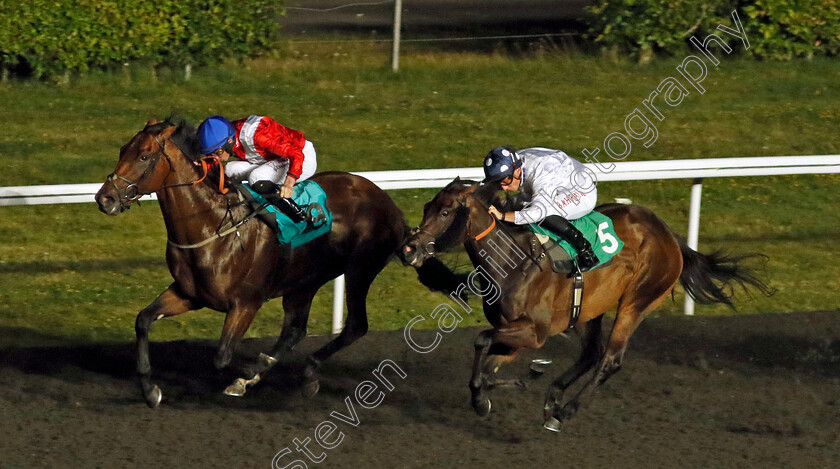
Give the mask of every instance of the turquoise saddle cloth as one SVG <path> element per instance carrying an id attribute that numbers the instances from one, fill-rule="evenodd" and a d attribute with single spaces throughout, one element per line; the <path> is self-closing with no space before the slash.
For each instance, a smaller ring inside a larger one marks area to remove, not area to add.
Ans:
<path id="1" fill-rule="evenodd" d="M 306 180 L 294 184 L 292 199 L 311 215 L 318 215 L 315 211 L 315 207 L 306 207 L 311 204 L 318 204 L 322 208 L 325 219 L 317 221 L 311 225 L 306 222 L 295 223 L 271 204 L 267 202 L 263 196 L 253 191 L 248 184 L 242 184 L 253 196 L 256 200 L 263 204 L 268 211 L 275 215 L 279 229 L 277 233 L 279 244 L 289 244 L 292 249 L 305 244 L 331 231 L 333 217 L 326 204 L 326 195 L 323 189 L 314 181 Z"/>

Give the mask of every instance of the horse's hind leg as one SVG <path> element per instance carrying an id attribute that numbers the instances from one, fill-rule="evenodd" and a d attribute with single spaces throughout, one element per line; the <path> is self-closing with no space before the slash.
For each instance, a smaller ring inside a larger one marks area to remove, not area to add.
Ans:
<path id="1" fill-rule="evenodd" d="M 317 371 L 321 364 L 338 351 L 348 346 L 366 334 L 368 330 L 368 325 L 366 305 L 366 301 L 370 286 L 376 276 L 384 267 L 384 263 L 378 268 L 363 268 L 365 260 L 355 261 L 350 260 L 350 264 L 361 270 L 349 270 L 346 275 L 346 292 L 347 316 L 344 326 L 340 334 L 320 349 L 313 353 L 307 360 L 307 364 L 304 370 L 304 378 L 306 382 L 303 391 L 304 395 L 311 396 L 318 392 L 319 387 Z"/>
<path id="2" fill-rule="evenodd" d="M 634 294 L 623 297 L 619 304 L 615 322 L 609 337 L 603 356 L 600 361 L 593 376 L 577 394 L 560 408 L 556 405 L 552 416 L 559 422 L 554 429 L 546 426 L 549 430 L 557 431 L 564 420 L 568 420 L 576 414 L 581 404 L 591 396 L 595 389 L 620 370 L 623 356 L 630 338 L 644 317 L 645 313 L 654 309 L 668 296 L 669 289 L 654 299 L 646 298 L 640 298 Z M 637 291 L 646 291 L 643 284 Z"/>
<path id="3" fill-rule="evenodd" d="M 554 413 L 561 407 L 563 395 L 566 389 L 595 366 L 602 355 L 603 351 L 601 336 L 603 315 L 577 326 L 575 330 L 581 340 L 581 353 L 577 361 L 550 385 L 544 408 L 545 428 L 555 431 L 559 430 L 561 423 L 554 417 Z"/>
<path id="4" fill-rule="evenodd" d="M 175 283 L 162 293 L 148 306 L 137 315 L 135 325 L 137 349 L 137 369 L 144 397 L 149 407 L 154 408 L 160 404 L 162 397 L 162 393 L 157 385 L 153 385 L 151 381 L 151 367 L 149 357 L 149 341 L 148 336 L 152 323 L 160 318 L 181 314 L 201 307 L 192 300 L 183 296 L 179 291 Z"/>
<path id="5" fill-rule="evenodd" d="M 214 365 L 217 370 L 221 370 L 229 365 L 236 348 L 241 341 L 259 309 L 263 303 L 261 299 L 253 299 L 249 301 L 241 301 L 235 305 L 226 315 L 220 339 L 219 349 L 214 360 Z"/>
<path id="6" fill-rule="evenodd" d="M 284 322 L 280 336 L 269 354 L 260 354 L 258 360 L 243 371 L 246 377 L 236 379 L 223 393 L 232 396 L 243 396 L 249 386 L 257 384 L 271 368 L 285 356 L 289 354 L 296 345 L 306 336 L 308 320 L 312 301 L 318 288 L 312 288 L 288 294 L 283 296 Z"/>

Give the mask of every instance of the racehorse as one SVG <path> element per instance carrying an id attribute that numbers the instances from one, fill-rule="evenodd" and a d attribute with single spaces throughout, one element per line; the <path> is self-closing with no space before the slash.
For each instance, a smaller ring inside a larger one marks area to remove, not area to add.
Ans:
<path id="1" fill-rule="evenodd" d="M 651 211 L 639 205 L 605 204 L 595 209 L 612 219 L 617 235 L 626 244 L 609 265 L 583 274 L 587 293 L 583 299 L 577 325 L 570 322 L 574 281 L 566 275 L 553 272 L 540 244 L 527 227 L 498 223 L 488 212 L 489 204 L 499 203 L 497 195 L 501 188 L 498 183 L 480 184 L 455 178 L 425 206 L 423 220 L 403 249 L 404 260 L 416 268 L 434 258 L 435 253 L 463 243 L 476 271 L 480 285 L 471 285 L 470 290 L 482 294 L 485 315 L 493 328 L 481 332 L 475 343 L 475 359 L 470 384 L 473 409 L 482 417 L 492 408 L 486 391 L 509 383 L 493 378 L 500 366 L 513 360 L 522 348 L 540 348 L 549 336 L 564 332 L 572 325 L 581 342 L 582 351 L 577 361 L 551 384 L 544 405 L 544 427 L 557 432 L 595 389 L 619 370 L 629 339 L 646 314 L 653 310 L 668 296 L 679 281 L 691 297 L 702 304 L 723 303 L 731 306 L 731 284 L 752 285 L 769 295 L 773 291 L 746 268 L 741 261 L 750 256 L 728 256 L 719 252 L 704 254 L 692 250 Z M 603 314 L 617 305 L 616 320 L 604 345 L 601 336 Z M 593 368 L 595 372 L 574 396 L 563 402 L 563 392 Z"/>
<path id="2" fill-rule="evenodd" d="M 284 322 L 276 345 L 227 389 L 226 394 L 239 395 L 305 337 L 311 304 L 316 291 L 330 280 L 342 274 L 346 277 L 347 318 L 343 331 L 326 345 L 309 356 L 304 371 L 306 393 L 313 394 L 318 391 L 317 368 L 324 360 L 364 335 L 368 329 L 366 299 L 372 280 L 385 266 L 410 234 L 401 212 L 388 195 L 367 179 L 344 172 L 323 172 L 312 177 L 327 193 L 327 206 L 334 216 L 330 232 L 294 249 L 279 244 L 271 228 L 259 220 L 234 192 L 225 195 L 217 183 L 223 175 L 219 165 L 211 165 L 199 152 L 194 129 L 186 123 L 159 122 L 152 120 L 121 149 L 119 161 L 96 195 L 100 211 L 117 216 L 144 194 L 156 193 L 164 219 L 168 238 L 166 260 L 174 282 L 137 316 L 135 326 L 137 341 L 137 367 L 144 397 L 151 408 L 157 407 L 163 398 L 160 388 L 152 383 L 148 339 L 151 324 L 157 320 L 205 307 L 227 313 L 214 365 L 220 370 L 230 363 L 234 352 L 263 303 L 272 298 L 283 296 Z M 425 272 L 417 271 L 425 285 L 433 284 L 449 270 L 441 264 Z"/>

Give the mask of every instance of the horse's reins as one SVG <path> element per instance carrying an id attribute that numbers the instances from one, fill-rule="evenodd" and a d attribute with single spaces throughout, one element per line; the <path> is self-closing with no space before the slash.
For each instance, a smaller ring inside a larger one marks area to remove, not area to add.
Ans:
<path id="1" fill-rule="evenodd" d="M 434 256 L 436 251 L 436 243 L 437 237 L 431 233 L 418 227 L 412 228 L 412 235 L 419 233 L 424 233 L 433 239 L 423 247 L 424 251 L 430 256 Z M 497 225 L 496 218 L 491 215 L 492 222 L 487 228 L 477 235 L 472 238 L 476 241 L 479 241 L 489 235 Z M 528 255 L 529 259 L 538 267 L 540 267 L 539 260 L 531 255 Z M 514 239 L 500 223 L 498 226 L 512 241 Z M 477 202 L 484 208 L 487 208 L 482 202 L 472 195 L 467 195 Z M 522 250 L 523 252 L 527 252 L 526 250 Z"/>
<path id="2" fill-rule="evenodd" d="M 149 172 L 155 169 L 162 156 L 166 159 L 169 168 L 168 172 L 172 172 L 172 162 L 165 150 L 165 140 L 161 141 L 157 136 L 151 135 L 159 146 L 158 156 L 134 182 L 114 172 L 107 177 L 106 181 L 122 180 L 127 184 L 125 188 L 121 190 L 114 184 L 123 199 L 127 200 L 130 204 L 135 202 L 139 202 L 140 197 L 168 188 L 194 185 L 203 182 L 206 178 L 209 172 L 210 167 L 214 164 L 222 165 L 217 156 L 208 157 L 208 155 L 193 163 L 202 167 L 203 173 L 199 179 L 190 182 L 165 185 L 152 192 L 139 192 L 137 182 L 145 178 Z M 230 190 L 224 186 L 224 171 L 220 171 L 220 176 L 219 189 L 222 194 L 226 194 Z M 136 192 L 134 195 L 129 195 L 129 189 L 133 187 Z"/>
<path id="3" fill-rule="evenodd" d="M 489 235 L 497 225 L 497 221 L 496 217 L 491 214 L 491 223 L 487 228 L 477 235 L 472 238 L 477 242 Z M 502 224 L 498 224 L 499 229 L 512 240 L 514 239 L 507 230 Z M 527 256 L 534 264 L 536 266 L 541 268 L 538 259 L 529 254 Z M 482 206 L 482 208 L 487 209 L 487 208 L 481 201 L 471 194 L 467 196 L 470 197 Z M 523 253 L 528 251 L 522 250 Z"/>
<path id="4" fill-rule="evenodd" d="M 130 204 L 135 202 L 139 203 L 139 198 L 152 192 L 140 192 L 136 183 L 146 177 L 150 171 L 155 169 L 162 156 L 166 159 L 169 168 L 168 172 L 172 172 L 173 165 L 169 156 L 165 150 L 165 140 L 161 141 L 157 136 L 151 135 L 159 146 L 159 151 L 154 162 L 148 166 L 136 181 L 131 181 L 115 172 L 110 174 L 105 181 L 123 180 L 127 185 L 122 191 L 115 183 L 114 185 L 121 197 Z M 229 228 L 221 232 L 217 231 L 213 236 L 195 244 L 179 244 L 167 239 L 168 244 L 181 249 L 193 249 L 201 247 L 215 240 L 235 232 L 242 225 L 257 215 L 258 211 L 252 211 L 249 215 L 234 224 Z M 190 182 L 164 185 L 153 192 L 157 192 L 167 188 L 195 185 L 204 181 L 208 175 L 210 167 L 214 164 L 222 165 L 219 159 L 216 155 L 211 157 L 206 156 L 193 163 L 202 167 L 203 173 L 199 179 Z M 223 168 L 220 172 L 219 191 L 225 195 L 229 190 L 224 184 L 224 172 Z M 130 196 L 127 191 L 133 187 L 136 193 Z"/>
<path id="5" fill-rule="evenodd" d="M 217 232 L 212 236 L 198 243 L 185 245 L 176 243 L 168 239 L 167 240 L 169 245 L 182 249 L 193 249 L 201 247 L 215 240 L 228 235 L 236 231 L 242 225 L 257 215 L 259 211 L 253 211 L 246 216 L 246 217 L 232 225 L 231 227 L 221 232 Z"/>
<path id="6" fill-rule="evenodd" d="M 492 222 L 490 226 L 482 232 L 474 237 L 474 241 L 478 241 L 487 236 L 496 226 L 496 219 L 494 215 L 492 218 Z"/>

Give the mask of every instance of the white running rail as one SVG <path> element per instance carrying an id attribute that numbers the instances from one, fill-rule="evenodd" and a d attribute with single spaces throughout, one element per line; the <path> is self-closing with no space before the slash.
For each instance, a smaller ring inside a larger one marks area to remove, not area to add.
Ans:
<path id="1" fill-rule="evenodd" d="M 585 165 L 596 174 L 597 182 L 666 179 L 693 179 L 689 211 L 688 244 L 693 250 L 698 248 L 702 178 L 840 173 L 840 155 L 815 155 L 811 156 L 776 156 L 621 162 L 605 162 Z M 0 206 L 76 203 L 90 203 L 102 183 L 83 184 L 0 187 Z M 460 168 L 359 172 L 355 173 L 370 180 L 383 189 L 441 188 L 458 176 L 464 179 L 483 179 L 483 169 L 479 168 Z M 344 276 L 337 278 L 334 285 L 333 332 L 337 333 L 342 327 L 343 314 Z M 687 296 L 684 311 L 686 315 L 694 315 L 694 302 Z M 153 194 L 149 199 L 155 199 Z"/>

